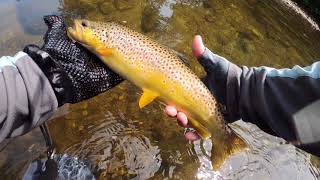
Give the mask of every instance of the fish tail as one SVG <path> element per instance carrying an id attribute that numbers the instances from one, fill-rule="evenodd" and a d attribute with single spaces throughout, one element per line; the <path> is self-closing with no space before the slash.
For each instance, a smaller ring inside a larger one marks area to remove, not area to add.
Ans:
<path id="1" fill-rule="evenodd" d="M 218 170 L 222 165 L 228 157 L 246 148 L 247 144 L 236 134 L 232 131 L 231 132 L 227 132 L 224 136 L 220 135 L 220 137 L 213 137 L 212 141 L 213 141 L 211 156 L 212 166 L 214 170 Z"/>

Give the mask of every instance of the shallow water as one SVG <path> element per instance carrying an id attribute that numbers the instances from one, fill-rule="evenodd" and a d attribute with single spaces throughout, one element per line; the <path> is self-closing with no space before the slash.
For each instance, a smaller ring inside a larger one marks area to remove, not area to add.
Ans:
<path id="1" fill-rule="evenodd" d="M 211 141 L 203 141 L 189 142 L 183 139 L 183 129 L 163 114 L 163 106 L 155 102 L 140 111 L 137 102 L 140 91 L 130 83 L 125 82 L 115 88 L 88 101 L 66 107 L 67 114 L 50 121 L 49 126 L 57 148 L 58 153 L 71 155 L 87 163 L 98 179 L 112 179 L 124 177 L 132 179 L 234 179 L 318 179 L 320 175 L 319 161 L 314 157 L 286 143 L 281 139 L 266 134 L 253 125 L 239 122 L 232 126 L 249 144 L 249 148 L 229 158 L 218 172 L 212 171 L 210 157 Z M 102 21 L 117 21 L 145 34 L 185 55 L 189 60 L 190 67 L 199 75 L 203 75 L 203 70 L 192 57 L 190 44 L 194 34 L 201 34 L 210 49 L 240 65 L 257 66 L 290 67 L 296 64 L 308 65 L 320 57 L 320 32 L 299 13 L 295 12 L 292 7 L 287 5 L 288 0 L 249 0 L 245 1 L 229 0 L 148 0 L 115 0 L 111 1 L 93 0 L 22 0 L 18 1 L 2 0 L 0 4 L 0 55 L 12 55 L 30 43 L 41 44 L 46 27 L 41 19 L 43 15 L 54 13 L 64 15 L 67 22 L 76 17 Z M 19 179 L 31 161 L 44 156 L 45 152 L 45 145 L 40 132 L 36 130 L 26 135 L 0 144 L 0 179 Z"/>

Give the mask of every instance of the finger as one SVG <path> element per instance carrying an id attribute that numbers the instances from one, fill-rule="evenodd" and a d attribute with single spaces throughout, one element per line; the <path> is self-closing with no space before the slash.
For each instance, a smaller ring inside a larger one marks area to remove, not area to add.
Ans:
<path id="1" fill-rule="evenodd" d="M 178 112 L 177 117 L 178 122 L 181 126 L 186 127 L 187 127 L 188 123 L 188 120 L 186 115 L 182 112 Z"/>
<path id="2" fill-rule="evenodd" d="M 63 21 L 62 17 L 55 15 L 47 15 L 43 17 L 44 22 L 45 22 L 48 27 L 52 27 L 55 23 L 57 25 L 58 22 L 58 25 L 63 25 Z"/>
<path id="3" fill-rule="evenodd" d="M 197 58 L 199 62 L 204 68 L 207 73 L 215 72 L 215 76 L 218 77 L 223 77 L 223 79 L 226 75 L 228 70 L 228 66 L 230 62 L 223 57 L 216 54 L 215 54 L 207 48 L 204 48 L 204 50 L 200 56 L 198 57 Z M 196 41 L 198 41 L 197 39 Z M 196 42 L 195 44 L 197 44 Z"/>
<path id="4" fill-rule="evenodd" d="M 167 107 L 166 105 L 165 111 L 168 116 L 173 117 L 177 116 L 177 112 L 178 113 L 175 107 L 168 105 Z"/>
<path id="5" fill-rule="evenodd" d="M 192 44 L 192 48 L 193 54 L 196 58 L 200 58 L 204 52 L 205 51 L 205 47 L 203 43 L 202 38 L 200 35 L 196 35 L 193 40 Z"/>
<path id="6" fill-rule="evenodd" d="M 26 53 L 32 58 L 39 56 L 38 52 L 40 49 L 37 45 L 31 44 L 28 45 L 22 50 Z"/>
<path id="7" fill-rule="evenodd" d="M 49 61 L 52 60 L 47 58 L 50 58 L 49 54 L 43 51 L 36 45 L 30 44 L 31 45 L 27 45 L 23 50 L 26 54 L 27 53 L 40 68 L 44 68 L 44 67 L 49 59 Z"/>
<path id="8" fill-rule="evenodd" d="M 187 132 L 186 134 L 185 132 L 185 137 L 187 140 L 194 141 L 200 139 L 200 136 L 195 132 Z"/>

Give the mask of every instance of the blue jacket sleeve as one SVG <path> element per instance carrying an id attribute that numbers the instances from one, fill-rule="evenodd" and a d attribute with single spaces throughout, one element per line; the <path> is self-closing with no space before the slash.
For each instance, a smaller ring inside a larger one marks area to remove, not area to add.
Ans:
<path id="1" fill-rule="evenodd" d="M 281 137 L 303 149 L 313 154 L 320 156 L 320 62 L 316 62 L 310 66 L 306 67 L 295 66 L 291 69 L 277 69 L 266 67 L 255 67 L 249 68 L 244 66 L 240 67 L 230 63 L 228 71 L 227 84 L 227 101 L 226 105 L 228 113 L 227 121 L 231 122 L 239 119 L 256 124 L 263 130 L 267 132 Z"/>
<path id="2" fill-rule="evenodd" d="M 58 103 L 51 86 L 48 80 L 41 70 L 28 55 L 22 52 L 18 52 L 14 57 L 7 56 L 0 58 L 0 132 L 0 143 L 6 138 L 14 137 L 28 132 L 32 129 L 39 126 L 51 116 L 53 112 L 57 109 Z"/>

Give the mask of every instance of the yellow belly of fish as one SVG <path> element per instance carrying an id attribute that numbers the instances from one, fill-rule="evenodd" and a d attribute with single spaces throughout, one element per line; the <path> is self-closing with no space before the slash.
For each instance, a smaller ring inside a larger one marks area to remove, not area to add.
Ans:
<path id="1" fill-rule="evenodd" d="M 133 83 L 144 91 L 139 101 L 139 105 L 141 109 L 142 108 L 157 98 L 166 103 L 174 106 L 180 111 L 184 112 L 189 118 L 190 123 L 198 132 L 203 139 L 208 139 L 212 134 L 200 123 L 203 117 L 207 117 L 209 116 L 204 109 L 201 103 L 194 101 L 191 96 L 191 92 L 187 92 L 178 82 L 174 82 L 158 70 L 154 69 L 153 70 L 138 60 L 132 61 L 124 58 L 118 51 L 114 50 L 112 54 L 106 57 L 100 57 L 108 66 L 126 79 Z"/>

